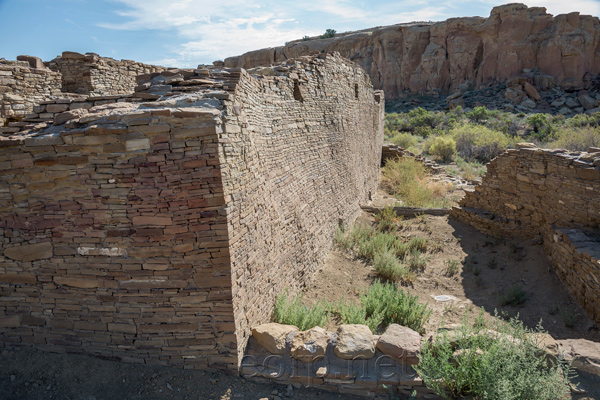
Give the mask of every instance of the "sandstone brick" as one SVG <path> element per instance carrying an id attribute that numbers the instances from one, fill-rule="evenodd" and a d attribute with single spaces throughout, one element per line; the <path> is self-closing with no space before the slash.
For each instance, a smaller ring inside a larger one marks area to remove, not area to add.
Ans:
<path id="1" fill-rule="evenodd" d="M 102 286 L 99 281 L 95 279 L 82 278 L 78 278 L 59 276 L 54 276 L 53 281 L 59 285 L 63 285 L 80 288 L 97 288 Z"/>
<path id="2" fill-rule="evenodd" d="M 0 282 L 6 283 L 19 284 L 35 284 L 37 281 L 36 275 L 32 274 L 17 274 L 5 273 L 0 275 Z"/>
<path id="3" fill-rule="evenodd" d="M 137 216 L 132 219 L 134 225 L 145 226 L 167 226 L 172 224 L 172 221 L 170 217 L 146 216 Z"/>
<path id="4" fill-rule="evenodd" d="M 23 262 L 26 262 L 50 258 L 53 256 L 53 245 L 49 242 L 44 242 L 42 243 L 30 244 L 11 247 L 5 248 L 4 253 L 5 256 L 11 259 Z"/>
<path id="5" fill-rule="evenodd" d="M 21 326 L 21 317 L 17 315 L 0 315 L 0 328 L 17 328 Z"/>

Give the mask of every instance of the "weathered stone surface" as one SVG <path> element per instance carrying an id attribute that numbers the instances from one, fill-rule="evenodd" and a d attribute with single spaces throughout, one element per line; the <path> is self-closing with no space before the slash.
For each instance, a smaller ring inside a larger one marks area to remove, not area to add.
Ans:
<path id="1" fill-rule="evenodd" d="M 572 362 L 572 366 L 577 370 L 598 376 L 600 376 L 600 343 L 598 343 L 583 339 L 568 339 L 559 341 L 560 351 L 564 351 L 565 359 Z"/>
<path id="2" fill-rule="evenodd" d="M 69 112 L 88 108 L 86 115 L 59 125 L 41 124 L 9 132 L 15 139 L 3 140 L 0 158 L 0 196 L 2 251 L 16 258 L 0 257 L 0 271 L 24 271 L 0 276 L 0 312 L 16 316 L 9 338 L 31 337 L 31 326 L 36 326 L 36 340 L 23 339 L 22 343 L 51 343 L 56 350 L 73 349 L 150 364 L 158 363 L 187 368 L 218 368 L 236 371 L 252 328 L 268 320 L 277 294 L 287 289 L 295 293 L 310 280 L 331 248 L 331 237 L 340 222 L 351 223 L 377 185 L 383 135 L 383 94 L 373 89 L 366 74 L 355 65 L 333 53 L 292 61 L 274 77 L 253 78 L 245 70 L 211 70 L 201 78 L 187 70 L 144 78 L 164 87 L 164 76 L 183 76 L 170 82 L 175 95 L 159 101 L 140 102 L 141 97 L 72 95 L 35 105 L 36 119 L 52 120 L 63 115 L 50 112 L 70 107 Z M 26 264 L 24 251 L 8 250 L 31 241 L 47 241 L 55 245 L 51 259 Z M 62 61 L 72 77 L 103 67 L 97 55 L 85 54 L 82 61 Z M 315 343 L 302 342 L 305 359 L 322 356 L 327 338 L 313 353 L 306 349 Z M 129 61 L 115 64 L 125 74 Z M 28 308 L 13 299 L 28 298 Z M 327 182 L 327 190 L 321 190 L 320 180 Z M 38 317 L 37 310 L 44 311 L 44 319 Z M 0 329 L 0 341 L 7 331 Z"/>
<path id="3" fill-rule="evenodd" d="M 312 362 L 320 359 L 324 357 L 329 339 L 325 329 L 317 326 L 306 331 L 300 332 L 293 337 L 291 347 L 291 354 L 293 358 L 306 362 Z"/>
<path id="4" fill-rule="evenodd" d="M 25 61 L 29 63 L 31 68 L 41 69 L 46 68 L 43 62 L 40 58 L 33 56 L 23 55 L 19 55 L 18 57 L 17 55 L 17 60 L 21 61 Z"/>
<path id="5" fill-rule="evenodd" d="M 64 124 L 69 121 L 74 119 L 78 119 L 87 114 L 87 111 L 83 108 L 78 108 L 72 110 L 60 113 L 54 117 L 53 122 L 54 125 L 60 125 Z"/>
<path id="6" fill-rule="evenodd" d="M 383 353 L 405 364 L 410 365 L 418 364 L 418 355 L 420 351 L 421 341 L 421 337 L 418 332 L 406 327 L 396 324 L 391 324 L 386 330 L 377 343 L 377 349 Z"/>
<path id="7" fill-rule="evenodd" d="M 527 82 L 525 82 L 524 85 L 524 89 L 528 96 L 532 99 L 536 101 L 538 101 L 542 98 L 536 88 Z"/>
<path id="8" fill-rule="evenodd" d="M 596 167 L 600 158 L 592 156 L 599 153 L 570 152 L 560 149 L 552 150 L 536 148 L 530 144 L 519 143 L 516 150 L 507 150 L 488 164 L 487 174 L 476 190 L 467 192 L 465 197 L 451 211 L 451 216 L 472 225 L 484 233 L 496 236 L 505 235 L 543 243 L 544 250 L 553 264 L 556 273 L 568 290 L 578 301 L 592 319 L 600 323 L 600 299 L 597 295 L 600 276 L 598 265 L 600 258 L 600 244 L 592 238 L 592 233 L 600 224 L 600 203 L 597 198 L 600 191 L 600 170 Z"/>
<path id="9" fill-rule="evenodd" d="M 466 80 L 481 85 L 490 82 L 503 82 L 508 78 L 520 73 L 526 68 L 536 68 L 552 78 L 533 82 L 541 89 L 555 84 L 570 89 L 583 88 L 586 84 L 586 74 L 600 74 L 600 62 L 594 43 L 600 42 L 600 25 L 597 17 L 575 14 L 552 16 L 542 7 L 528 7 L 523 4 L 508 4 L 493 8 L 488 18 L 473 17 L 452 19 L 436 23 L 401 24 L 364 31 L 338 35 L 334 38 L 290 42 L 285 46 L 253 51 L 225 60 L 225 66 L 249 68 L 284 62 L 288 58 L 324 51 L 337 51 L 361 65 L 370 76 L 375 87 L 384 90 L 387 98 L 396 99 L 406 90 L 417 92 L 435 92 L 450 93 Z M 571 40 L 575 31 L 578 40 Z"/>
<path id="10" fill-rule="evenodd" d="M 26 262 L 45 259 L 49 258 L 53 256 L 53 245 L 49 242 L 42 242 L 44 243 L 29 244 L 10 247 L 5 248 L 4 255 L 9 258 L 17 261 Z"/>
<path id="11" fill-rule="evenodd" d="M 334 349 L 334 353 L 340 358 L 345 359 L 368 359 L 374 357 L 375 353 L 375 346 L 372 339 L 372 333 L 368 327 L 364 325 L 349 324 L 347 325 L 341 325 L 338 330 L 338 335 L 337 342 Z"/>
<path id="12" fill-rule="evenodd" d="M 277 354 L 281 355 L 286 353 L 286 339 L 289 333 L 292 332 L 298 331 L 297 327 L 290 325 L 284 325 L 276 323 L 270 323 L 261 325 L 252 329 L 252 336 L 256 339 L 259 344 L 272 354 Z"/>

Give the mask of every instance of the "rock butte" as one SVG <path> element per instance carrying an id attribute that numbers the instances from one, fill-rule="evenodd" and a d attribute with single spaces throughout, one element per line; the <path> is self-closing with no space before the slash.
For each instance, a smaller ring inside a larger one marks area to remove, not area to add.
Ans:
<path id="1" fill-rule="evenodd" d="M 591 83 L 591 77 L 600 73 L 600 22 L 597 17 L 581 15 L 577 12 L 553 16 L 542 7 L 528 7 L 523 4 L 509 4 L 493 8 L 489 17 L 454 18 L 438 23 L 419 22 L 381 27 L 338 35 L 334 38 L 291 42 L 284 46 L 253 51 L 238 56 L 225 59 L 225 66 L 249 68 L 281 62 L 298 56 L 322 52 L 337 51 L 343 56 L 361 65 L 371 78 L 375 88 L 384 90 L 387 99 L 398 99 L 408 92 L 431 93 L 450 93 L 466 82 L 479 86 L 495 82 L 503 82 L 526 69 L 536 68 L 555 78 L 556 84 L 566 89 L 587 89 Z"/>

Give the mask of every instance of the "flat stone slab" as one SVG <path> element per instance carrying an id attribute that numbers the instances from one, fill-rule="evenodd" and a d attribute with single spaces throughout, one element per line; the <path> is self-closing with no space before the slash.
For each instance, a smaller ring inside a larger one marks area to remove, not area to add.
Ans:
<path id="1" fill-rule="evenodd" d="M 53 245 L 49 242 L 42 242 L 44 243 L 29 244 L 11 247 L 4 249 L 4 255 L 9 258 L 17 261 L 26 262 L 50 258 L 53 256 Z"/>
<path id="2" fill-rule="evenodd" d="M 349 324 L 340 326 L 338 330 L 338 337 L 334 352 L 337 357 L 344 359 L 355 359 L 359 358 L 368 359 L 374 357 L 375 353 L 375 346 L 373 342 L 371 330 L 365 325 Z"/>
<path id="3" fill-rule="evenodd" d="M 320 327 L 315 327 L 306 331 L 300 332 L 293 337 L 291 348 L 291 354 L 293 358 L 306 362 L 312 362 L 325 357 L 326 350 L 329 337 L 327 334 L 326 330 Z"/>
<path id="4" fill-rule="evenodd" d="M 377 342 L 377 349 L 383 353 L 407 365 L 415 365 L 419 363 L 418 355 L 420 351 L 421 343 L 421 337 L 419 333 L 407 327 L 396 324 L 391 324 Z"/>
<path id="5" fill-rule="evenodd" d="M 560 350 L 564 352 L 565 359 L 572 362 L 572 366 L 579 371 L 585 372 L 596 376 L 600 376 L 600 343 L 595 342 L 583 339 L 567 339 L 559 341 Z"/>
<path id="6" fill-rule="evenodd" d="M 298 331 L 297 327 L 290 325 L 286 325 L 275 323 L 269 323 L 258 326 L 252 329 L 252 335 L 262 347 L 271 353 L 274 354 L 282 355 L 286 353 L 286 340 L 289 333 L 292 332 Z"/>

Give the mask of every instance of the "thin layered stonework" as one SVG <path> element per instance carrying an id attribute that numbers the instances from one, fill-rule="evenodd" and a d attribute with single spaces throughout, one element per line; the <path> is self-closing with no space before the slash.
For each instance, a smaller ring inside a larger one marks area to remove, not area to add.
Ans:
<path id="1" fill-rule="evenodd" d="M 543 150 L 531 145 L 517 150 L 508 150 L 488 164 L 487 172 L 481 184 L 465 196 L 458 207 L 453 208 L 451 215 L 490 235 L 523 238 L 535 238 L 543 243 L 546 252 L 555 267 L 555 272 L 593 320 L 600 322 L 600 240 L 597 233 L 600 222 L 600 149 L 591 148 L 588 152 L 567 152 L 563 150 Z"/>
<path id="2" fill-rule="evenodd" d="M 353 220 L 376 186 L 383 131 L 383 97 L 373 89 L 363 71 L 338 55 L 292 61 L 271 76 L 252 77 L 243 70 L 196 71 L 205 78 L 199 79 L 194 71 L 182 71 L 169 92 L 155 102 L 120 101 L 98 104 L 77 112 L 72 107 L 54 116 L 54 124 L 44 122 L 45 129 L 24 130 L 0 142 L 0 343 L 5 346 L 31 346 L 55 352 L 82 352 L 132 362 L 179 366 L 185 368 L 215 368 L 237 370 L 251 327 L 269 321 L 275 295 L 288 286 L 294 292 L 307 283 L 332 246 L 332 235 L 338 223 Z M 149 86 L 165 80 L 155 74 Z"/>

